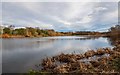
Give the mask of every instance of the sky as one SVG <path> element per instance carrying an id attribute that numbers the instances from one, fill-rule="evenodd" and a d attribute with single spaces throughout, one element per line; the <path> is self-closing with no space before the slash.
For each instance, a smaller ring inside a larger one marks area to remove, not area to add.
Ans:
<path id="1" fill-rule="evenodd" d="M 2 2 L 2 11 L 2 19 L 0 19 L 0 22 L 2 22 L 2 24 L 11 24 L 16 26 L 17 27 L 38 27 L 42 29 L 53 29 L 57 31 L 105 31 L 109 29 L 110 27 L 115 25 L 118 24 L 118 2 Z"/>

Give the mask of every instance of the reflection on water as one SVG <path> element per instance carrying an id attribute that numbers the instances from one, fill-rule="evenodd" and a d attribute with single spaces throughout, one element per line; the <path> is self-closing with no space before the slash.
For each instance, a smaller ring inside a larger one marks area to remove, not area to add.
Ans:
<path id="1" fill-rule="evenodd" d="M 112 36 L 108 38 L 107 38 L 110 44 L 113 46 L 117 45 L 118 41 L 120 40 L 120 36 L 116 37 L 117 36 Z"/>
<path id="2" fill-rule="evenodd" d="M 36 38 L 24 38 L 4 39 L 2 40 L 3 48 L 3 54 L 2 52 L 3 60 L 3 72 L 8 73 L 21 73 L 28 72 L 28 70 L 35 68 L 34 64 L 39 64 L 41 60 L 42 59 L 48 56 L 53 56 L 64 52 L 65 53 L 74 53 L 72 52 L 79 53 L 83 53 L 87 51 L 87 50 L 99 48 L 104 47 L 113 47 L 108 43 L 107 38 L 105 38 L 99 37 L 101 38 L 95 37 L 87 37 L 71 36 L 63 36 L 61 37 L 52 37 Z"/>

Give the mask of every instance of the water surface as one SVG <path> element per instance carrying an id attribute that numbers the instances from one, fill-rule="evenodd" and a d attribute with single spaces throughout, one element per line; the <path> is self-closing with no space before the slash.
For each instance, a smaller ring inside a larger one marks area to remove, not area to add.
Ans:
<path id="1" fill-rule="evenodd" d="M 33 38 L 16 38 L 6 39 L 2 39 L 2 63 L 3 69 L 1 70 L 5 73 L 25 73 L 29 71 L 31 69 L 36 68 L 35 65 L 35 64 L 39 64 L 43 58 L 50 56 L 53 56 L 62 53 L 83 53 L 87 51 L 88 50 L 99 48 L 108 47 L 112 47 L 109 43 L 107 39 L 108 38 L 99 37 L 101 38 L 94 38 L 78 36 L 64 36 L 60 37 L 49 37 Z"/>

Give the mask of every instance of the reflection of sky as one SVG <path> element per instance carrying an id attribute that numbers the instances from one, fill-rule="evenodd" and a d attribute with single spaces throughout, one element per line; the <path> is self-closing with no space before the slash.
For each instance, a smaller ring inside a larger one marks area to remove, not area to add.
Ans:
<path id="1" fill-rule="evenodd" d="M 76 39 L 70 40 L 64 40 L 65 39 L 61 40 L 52 40 L 48 38 L 47 39 L 41 38 L 35 38 L 27 39 L 23 38 L 25 39 L 3 39 L 3 72 L 25 72 L 30 69 L 34 67 L 33 66 L 36 64 L 39 64 L 41 60 L 42 59 L 48 56 L 53 56 L 59 54 L 63 52 L 64 53 L 74 53 L 72 52 L 79 53 L 83 53 L 87 51 L 87 50 L 99 48 L 104 47 L 110 47 L 106 38 L 100 38 L 93 40 L 95 39 L 79 40 L 74 40 Z M 65 37 L 66 38 L 74 38 L 72 37 Z M 80 37 L 78 38 L 82 38 L 84 37 Z M 12 66 L 12 70 L 11 68 Z"/>

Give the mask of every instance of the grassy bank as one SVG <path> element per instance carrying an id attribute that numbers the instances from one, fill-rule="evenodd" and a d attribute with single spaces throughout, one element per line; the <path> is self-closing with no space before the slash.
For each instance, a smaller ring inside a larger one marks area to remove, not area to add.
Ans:
<path id="1" fill-rule="evenodd" d="M 36 67 L 40 67 L 41 66 L 42 68 L 38 70 L 33 70 L 29 73 L 35 72 L 33 73 L 120 73 L 120 41 L 115 44 L 117 44 L 114 48 L 110 49 L 111 48 L 102 48 L 95 50 L 89 50 L 83 54 L 66 54 L 62 53 L 59 55 L 51 57 L 49 57 L 45 59 L 43 59 L 42 63 Z"/>

